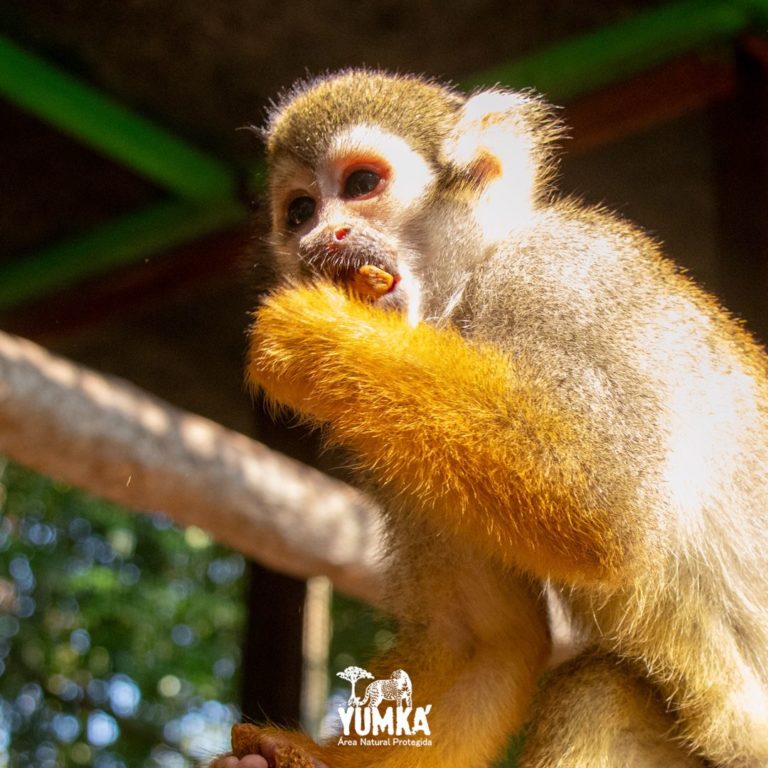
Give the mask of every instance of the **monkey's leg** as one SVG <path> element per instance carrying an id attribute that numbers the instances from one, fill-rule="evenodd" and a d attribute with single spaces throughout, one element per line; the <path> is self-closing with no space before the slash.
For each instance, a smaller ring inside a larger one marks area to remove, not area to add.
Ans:
<path id="1" fill-rule="evenodd" d="M 553 674 L 540 693 L 534 706 L 534 716 L 527 735 L 524 751 L 519 764 L 520 768 L 703 768 L 703 763 L 672 740 L 674 721 L 664 708 L 661 698 L 646 681 L 635 675 L 619 659 L 589 652 L 566 663 Z"/>
<path id="2" fill-rule="evenodd" d="M 540 576 L 562 576 L 569 580 L 611 578 L 621 565 L 638 527 L 617 531 L 617 512 L 630 505 L 617 495 L 631 492 L 629 481 L 613 482 L 604 465 L 616 465 L 609 448 L 598 444 L 591 429 L 558 400 L 557 384 L 542 380 L 520 360 L 511 361 L 495 349 L 467 343 L 456 331 L 421 325 L 412 328 L 401 315 L 350 299 L 330 286 L 306 286 L 278 292 L 258 311 L 252 333 L 248 374 L 252 384 L 263 386 L 272 401 L 291 406 L 311 422 L 330 425 L 331 438 L 352 449 L 380 486 L 428 518 L 480 548 Z"/>
<path id="3" fill-rule="evenodd" d="M 429 733 L 415 732 L 411 738 L 431 740 L 431 745 L 365 746 L 352 728 L 351 736 L 358 744 L 341 744 L 337 736 L 325 745 L 313 745 L 301 734 L 237 725 L 235 742 L 254 752 L 235 749 L 242 762 L 220 757 L 215 768 L 267 768 L 255 762 L 260 754 L 274 768 L 313 768 L 316 760 L 331 768 L 368 768 L 459 768 L 487 766 L 504 751 L 510 736 L 524 723 L 536 682 L 548 654 L 549 642 L 544 605 L 535 588 L 484 558 L 469 557 L 462 550 L 440 546 L 414 535 L 399 556 L 405 570 L 394 575 L 403 620 L 395 649 L 371 665 L 366 665 L 377 679 L 388 679 L 394 670 L 405 670 L 411 678 L 413 708 L 426 707 Z M 383 715 L 389 702 L 383 702 L 378 709 Z"/>

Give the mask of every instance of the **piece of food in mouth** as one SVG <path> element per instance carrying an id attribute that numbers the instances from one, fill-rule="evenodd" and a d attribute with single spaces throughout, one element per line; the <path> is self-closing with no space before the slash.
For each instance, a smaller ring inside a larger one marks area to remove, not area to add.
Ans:
<path id="1" fill-rule="evenodd" d="M 372 264 L 365 264 L 351 277 L 350 286 L 353 292 L 360 297 L 375 300 L 385 295 L 393 290 L 399 280 L 399 276 L 390 273 Z"/>

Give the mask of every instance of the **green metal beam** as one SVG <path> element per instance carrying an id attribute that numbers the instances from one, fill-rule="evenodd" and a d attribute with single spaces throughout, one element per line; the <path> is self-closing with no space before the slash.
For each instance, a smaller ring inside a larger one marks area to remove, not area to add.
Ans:
<path id="1" fill-rule="evenodd" d="M 628 78 L 674 57 L 717 41 L 731 39 L 752 24 L 758 24 L 768 16 L 768 2 L 764 0 L 686 0 L 642 13 L 589 34 L 543 50 L 508 66 L 487 70 L 467 80 L 464 85 L 469 88 L 495 83 L 512 87 L 534 87 L 555 101 L 566 100 Z"/>
<path id="2" fill-rule="evenodd" d="M 758 29 L 763 28 L 768 24 L 768 0 L 733 0 L 737 3 L 742 6 L 751 17 L 751 25 Z"/>
<path id="3" fill-rule="evenodd" d="M 218 200 L 235 196 L 235 174 L 224 165 L 131 111 L 91 86 L 83 83 L 44 60 L 25 51 L 9 40 L 0 36 L 0 93 L 15 104 L 57 127 L 60 131 L 108 156 L 178 196 L 195 201 Z"/>
<path id="4" fill-rule="evenodd" d="M 51 247 L 32 256 L 4 266 L 0 272 L 0 309 L 5 309 L 74 284 L 82 279 L 95 276 L 201 237 L 213 231 L 235 225 L 243 220 L 244 211 L 241 205 L 233 201 L 226 201 L 199 206 L 179 201 L 167 201 L 114 220 L 80 237 Z"/>

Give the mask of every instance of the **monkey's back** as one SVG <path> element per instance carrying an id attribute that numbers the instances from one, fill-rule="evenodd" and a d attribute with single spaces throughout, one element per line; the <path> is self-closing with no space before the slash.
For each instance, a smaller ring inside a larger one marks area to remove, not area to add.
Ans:
<path id="1" fill-rule="evenodd" d="M 638 661 L 691 718 L 710 718 L 712 729 L 741 730 L 746 741 L 763 740 L 768 723 L 768 678 L 764 658 L 768 643 L 768 369 L 765 353 L 726 311 L 661 256 L 654 242 L 639 230 L 604 211 L 563 201 L 540 213 L 530 228 L 517 234 L 472 276 L 463 304 L 468 335 L 501 346 L 513 360 L 522 357 L 565 410 L 589 426 L 591 437 L 606 448 L 594 457 L 594 483 L 584 504 L 608 509 L 617 530 L 633 533 L 626 576 L 620 584 L 562 587 L 575 618 L 600 646 Z M 740 697 L 752 699 L 747 708 L 734 703 Z"/>

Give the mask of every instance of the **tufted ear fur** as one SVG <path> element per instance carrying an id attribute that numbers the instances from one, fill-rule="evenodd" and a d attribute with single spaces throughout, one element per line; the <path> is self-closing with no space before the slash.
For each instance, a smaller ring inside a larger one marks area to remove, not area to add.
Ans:
<path id="1" fill-rule="evenodd" d="M 467 99 L 460 118 L 444 145 L 444 161 L 454 168 L 459 179 L 477 195 L 477 218 L 490 242 L 500 240 L 516 228 L 530 222 L 530 216 L 542 199 L 554 169 L 552 145 L 562 134 L 560 124 L 553 120 L 552 109 L 538 97 L 529 93 L 493 89 L 477 92 Z"/>

